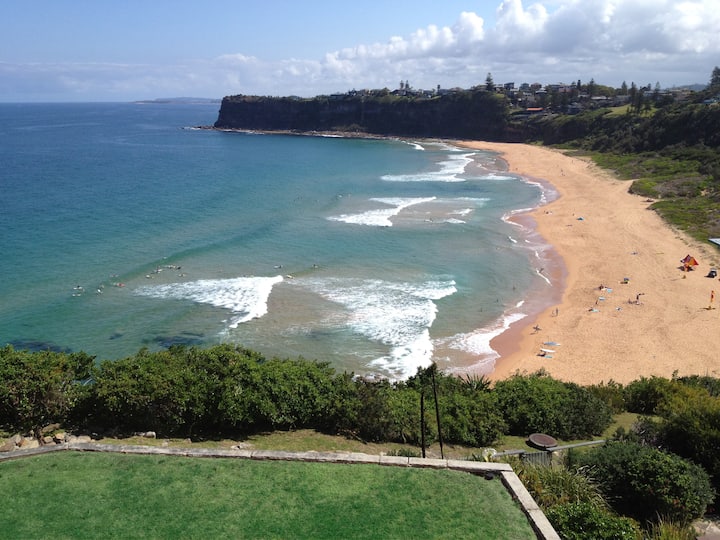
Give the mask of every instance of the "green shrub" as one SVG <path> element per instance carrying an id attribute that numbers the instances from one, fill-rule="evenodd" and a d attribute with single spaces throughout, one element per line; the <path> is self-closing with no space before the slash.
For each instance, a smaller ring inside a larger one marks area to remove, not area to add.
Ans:
<path id="1" fill-rule="evenodd" d="M 355 436 L 367 441 L 384 441 L 393 440 L 392 436 L 394 432 L 391 418 L 390 397 L 393 387 L 387 380 L 373 381 L 358 379 L 356 383 L 356 397 L 353 401 L 352 408 L 347 411 L 348 417 L 353 419 L 354 423 L 348 422 L 348 427 Z"/>
<path id="2" fill-rule="evenodd" d="M 515 459 L 510 461 L 515 472 L 534 499 L 543 509 L 548 509 L 558 505 L 573 503 L 583 503 L 599 508 L 608 508 L 598 485 L 581 470 L 577 469 L 571 470 L 563 466 L 549 466 L 535 465 L 526 461 Z"/>
<path id="3" fill-rule="evenodd" d="M 694 388 L 701 388 L 706 390 L 711 397 L 720 397 L 720 379 L 714 377 L 697 375 L 688 376 L 680 377 L 674 379 L 679 383 Z"/>
<path id="4" fill-rule="evenodd" d="M 0 426 L 11 431 L 30 432 L 39 439 L 42 428 L 52 423 L 65 423 L 75 407 L 84 399 L 87 390 L 81 381 L 89 376 L 94 358 L 84 353 L 66 353 L 47 351 L 32 353 L 25 351 L 16 351 L 11 345 L 0 348 Z"/>
<path id="5" fill-rule="evenodd" d="M 501 437 L 507 428 L 503 415 L 498 406 L 494 395 L 486 390 L 478 390 L 468 387 L 460 387 L 447 394 L 443 394 L 440 398 L 441 419 L 444 439 L 453 443 L 479 447 L 492 445 Z"/>
<path id="6" fill-rule="evenodd" d="M 659 408 L 668 402 L 675 390 L 675 383 L 671 380 L 655 376 L 648 378 L 643 377 L 628 384 L 625 388 L 625 399 L 628 411 L 640 414 L 651 415 L 657 414 Z"/>
<path id="7" fill-rule="evenodd" d="M 646 197 L 652 197 L 654 198 L 659 196 L 657 189 L 657 181 L 652 179 L 644 178 L 633 181 L 629 191 L 634 194 Z"/>
<path id="8" fill-rule="evenodd" d="M 611 424 L 611 412 L 609 406 L 584 388 L 572 383 L 566 383 L 552 379 L 542 371 L 531 375 L 516 375 L 506 380 L 498 381 L 494 389 L 499 409 L 503 412 L 510 434 L 522 436 L 526 436 L 534 432 L 543 432 L 562 439 L 582 438 L 600 434 Z"/>
<path id="9" fill-rule="evenodd" d="M 672 413 L 668 413 L 664 421 L 660 423 L 658 436 L 664 446 L 673 452 L 703 466 L 713 479 L 715 488 L 720 490 L 720 455 L 717 451 L 720 447 L 720 398 L 707 397 L 687 400 L 677 406 Z"/>
<path id="10" fill-rule="evenodd" d="M 661 517 L 680 523 L 688 523 L 703 514 L 707 506 L 714 498 L 708 475 L 702 468 L 676 455 L 630 442 L 611 442 L 601 447 L 581 452 L 569 452 L 569 463 L 576 467 L 586 467 L 598 483 L 606 498 L 616 511 L 634 518 L 641 522 L 652 522 Z"/>
<path id="11" fill-rule="evenodd" d="M 618 414 L 626 411 L 625 394 L 624 386 L 611 380 L 606 383 L 595 384 L 586 386 L 587 391 L 603 402 L 609 407 L 613 414 Z"/>
<path id="12" fill-rule="evenodd" d="M 698 537 L 693 525 L 682 524 L 678 524 L 668 520 L 660 519 L 658 523 L 654 523 L 645 536 L 650 540 L 696 540 Z"/>
<path id="13" fill-rule="evenodd" d="M 608 511 L 588 503 L 568 503 L 552 507 L 545 512 L 548 519 L 556 531 L 563 540 L 639 540 L 643 537 L 638 523 L 630 518 L 617 516 Z"/>
<path id="14" fill-rule="evenodd" d="M 259 365 L 259 378 L 256 393 L 260 415 L 256 422 L 269 429 L 293 429 L 316 426 L 319 420 L 326 417 L 330 413 L 333 387 L 332 380 L 335 371 L 326 363 L 313 362 L 302 360 L 287 360 L 273 359 Z"/>

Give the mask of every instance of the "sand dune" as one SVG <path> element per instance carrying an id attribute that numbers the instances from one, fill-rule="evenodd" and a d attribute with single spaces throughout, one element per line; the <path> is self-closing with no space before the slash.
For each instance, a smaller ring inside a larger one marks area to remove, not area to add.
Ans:
<path id="1" fill-rule="evenodd" d="M 664 223 L 645 199 L 628 193 L 630 182 L 619 180 L 586 160 L 568 156 L 559 151 L 530 145 L 478 142 L 462 142 L 464 146 L 498 151 L 508 163 L 510 171 L 530 178 L 547 180 L 560 193 L 558 199 L 534 211 L 531 216 L 540 235 L 555 248 L 564 262 L 567 274 L 554 282 L 564 284 L 561 303 L 550 305 L 538 316 L 524 319 L 491 343 L 501 356 L 490 378 L 504 378 L 516 372 L 533 372 L 542 368 L 556 378 L 581 384 L 589 384 L 612 380 L 625 384 L 642 376 L 664 376 L 696 374 L 720 376 L 720 309 L 708 309 L 712 290 L 718 295 L 713 307 L 720 307 L 720 281 L 706 277 L 710 268 L 718 265 L 720 254 L 714 247 L 697 243 Z M 680 260 L 690 253 L 700 262 L 694 271 L 683 273 Z M 552 358 L 539 356 L 542 347 L 553 350 Z"/>

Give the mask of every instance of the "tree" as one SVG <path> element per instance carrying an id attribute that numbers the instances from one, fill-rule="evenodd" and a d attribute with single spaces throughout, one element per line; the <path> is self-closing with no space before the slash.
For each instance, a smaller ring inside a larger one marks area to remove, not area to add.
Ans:
<path id="1" fill-rule="evenodd" d="M 636 84 L 632 81 L 630 89 L 628 93 L 629 97 L 629 103 L 628 112 L 633 112 L 635 108 L 638 91 Z"/>
<path id="2" fill-rule="evenodd" d="M 628 87 L 625 81 L 623 81 L 621 87 L 620 91 L 620 95 L 627 95 L 628 93 Z"/>
<path id="3" fill-rule="evenodd" d="M 661 91 L 661 87 L 659 81 L 655 83 L 655 85 L 652 96 L 653 102 L 657 103 L 659 100 L 660 95 Z"/>
<path id="4" fill-rule="evenodd" d="M 714 90 L 720 90 L 720 67 L 715 66 L 712 72 L 709 87 L 709 89 Z"/>
<path id="5" fill-rule="evenodd" d="M 495 85 L 492 76 L 490 72 L 489 71 L 486 77 L 486 81 L 485 85 L 487 91 L 494 91 L 495 89 Z"/>
<path id="6" fill-rule="evenodd" d="M 64 423 L 82 393 L 83 381 L 89 377 L 94 358 L 84 353 L 67 353 L 48 351 L 33 353 L 26 351 L 16 351 L 12 346 L 8 345 L 0 349 L 0 424 L 10 429 L 30 432 L 41 442 L 42 429 L 52 423 Z"/>
<path id="7" fill-rule="evenodd" d="M 587 85 L 587 93 L 591 98 L 594 94 L 595 96 L 596 84 L 593 77 L 592 77 Z"/>

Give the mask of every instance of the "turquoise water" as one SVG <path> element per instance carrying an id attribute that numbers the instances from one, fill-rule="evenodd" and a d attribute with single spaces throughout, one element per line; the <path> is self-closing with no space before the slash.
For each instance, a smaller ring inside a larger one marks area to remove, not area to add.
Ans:
<path id="1" fill-rule="evenodd" d="M 225 342 L 239 343 L 272 356 L 326 359 L 339 369 L 404 378 L 434 360 L 448 369 L 475 364 L 491 368 L 495 357 L 488 339 L 530 312 L 525 299 L 531 290 L 551 286 L 538 269 L 546 264 L 546 247 L 528 231 L 507 219 L 519 210 L 536 207 L 546 195 L 540 186 L 507 173 L 498 156 L 425 141 L 371 140 L 235 133 L 192 129 L 215 121 L 218 105 L 151 104 L 0 104 L 0 132 L 2 256 L 0 260 L 0 341 L 21 347 L 83 350 L 105 360 L 135 354 L 142 346 L 154 350 L 177 343 L 207 345 Z"/>

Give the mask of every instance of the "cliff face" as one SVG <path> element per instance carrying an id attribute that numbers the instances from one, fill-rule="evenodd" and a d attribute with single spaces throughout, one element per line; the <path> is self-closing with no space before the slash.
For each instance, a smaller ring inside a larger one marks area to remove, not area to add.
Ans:
<path id="1" fill-rule="evenodd" d="M 406 98 L 389 95 L 383 96 L 323 96 L 310 99 L 288 98 L 271 98 L 252 96 L 230 96 L 223 99 L 218 119 L 215 124 L 216 128 L 264 130 L 324 131 L 362 132 L 386 136 L 403 136 L 481 139 L 494 140 L 504 139 L 507 125 L 506 105 L 503 97 L 482 91 L 465 91 L 434 98 Z"/>

